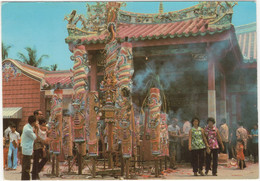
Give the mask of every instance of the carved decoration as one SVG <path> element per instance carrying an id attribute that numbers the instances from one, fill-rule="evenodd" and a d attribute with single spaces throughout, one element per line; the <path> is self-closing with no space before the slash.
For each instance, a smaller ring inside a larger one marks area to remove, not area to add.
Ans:
<path id="1" fill-rule="evenodd" d="M 50 152 L 52 152 L 54 154 L 60 154 L 61 150 L 62 140 L 62 102 L 62 90 L 56 89 L 52 98 L 51 113 L 51 123 L 50 121 L 51 132 L 50 136 L 51 140 L 50 145 Z"/>
<path id="2" fill-rule="evenodd" d="M 10 62 L 5 62 L 2 66 L 2 70 L 3 76 L 6 82 L 8 82 L 8 80 L 10 80 L 14 79 L 18 76 L 21 76 L 22 73 L 20 69 L 12 63 Z"/>

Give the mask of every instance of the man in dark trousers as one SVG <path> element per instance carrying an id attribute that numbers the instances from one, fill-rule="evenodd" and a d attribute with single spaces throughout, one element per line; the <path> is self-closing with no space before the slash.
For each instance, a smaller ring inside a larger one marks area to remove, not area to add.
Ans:
<path id="1" fill-rule="evenodd" d="M 23 130 L 21 138 L 21 144 L 23 157 L 22 164 L 22 173 L 21 180 L 30 180 L 30 175 L 31 159 L 33 151 L 33 146 L 35 138 L 36 140 L 36 135 L 34 132 L 34 128 L 36 124 L 36 118 L 33 116 L 29 116 L 28 121 L 28 122 L 23 128 Z"/>
<path id="2" fill-rule="evenodd" d="M 32 176 L 32 180 L 38 180 L 40 179 L 39 174 L 42 169 L 46 163 L 47 163 L 48 159 L 47 157 L 43 157 L 43 152 L 44 144 L 45 144 L 47 140 L 42 140 L 38 135 L 38 129 L 36 131 L 37 138 L 34 143 L 34 146 L 33 151 L 34 149 L 33 160 Z M 36 124 L 38 128 L 38 126 L 39 119 L 43 118 L 43 115 L 41 111 L 40 110 L 36 110 L 35 112 L 34 110 L 34 114 L 36 118 Z M 41 158 L 41 162 L 40 160 Z"/>

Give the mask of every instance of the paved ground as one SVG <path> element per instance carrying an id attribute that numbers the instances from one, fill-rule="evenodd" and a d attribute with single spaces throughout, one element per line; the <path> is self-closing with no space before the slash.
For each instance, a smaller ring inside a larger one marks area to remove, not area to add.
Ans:
<path id="1" fill-rule="evenodd" d="M 212 176 L 210 171 L 209 176 L 199 176 L 195 177 L 190 166 L 188 165 L 178 165 L 178 170 L 168 170 L 164 171 L 160 178 L 156 178 L 147 171 L 146 172 L 135 177 L 135 179 L 199 179 L 197 180 L 204 179 L 257 179 L 259 176 L 259 165 L 251 162 L 247 162 L 247 168 L 241 170 L 236 167 L 235 162 L 230 161 L 226 166 L 222 165 L 219 165 L 218 170 L 218 176 Z M 47 164 L 44 169 L 40 174 L 41 180 L 64 180 L 62 179 L 71 180 L 85 180 L 90 179 L 90 176 L 86 175 L 89 171 L 87 166 L 83 171 L 83 175 L 75 175 L 77 174 L 72 175 L 64 174 L 64 172 L 68 170 L 64 163 L 60 163 L 60 173 L 63 173 L 63 175 L 59 177 L 51 177 L 46 175 L 51 173 L 51 165 Z M 17 170 L 9 171 L 4 171 L 4 178 L 7 180 L 20 180 L 21 176 L 21 167 L 19 164 Z M 102 179 L 109 180 L 113 180 L 116 178 L 107 176 L 103 177 L 103 178 L 99 176 L 95 179 L 99 180 Z M 73 167 L 73 171 L 77 171 L 77 167 Z M 119 177 L 118 179 L 123 179 Z"/>

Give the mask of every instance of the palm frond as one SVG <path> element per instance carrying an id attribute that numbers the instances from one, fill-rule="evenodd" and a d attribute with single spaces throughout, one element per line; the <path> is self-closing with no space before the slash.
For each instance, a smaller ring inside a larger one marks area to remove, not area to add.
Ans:
<path id="1" fill-rule="evenodd" d="M 45 70 L 50 71 L 50 68 L 46 66 L 42 66 L 44 67 L 38 67 Z"/>
<path id="2" fill-rule="evenodd" d="M 50 56 L 43 54 L 45 55 L 43 55 L 36 61 L 38 65 L 40 65 L 42 61 L 43 58 L 48 58 Z"/>
<path id="3" fill-rule="evenodd" d="M 2 60 L 6 59 L 7 57 L 8 59 L 8 53 L 9 49 L 13 46 L 9 45 L 5 45 L 2 41 Z"/>
<path id="4" fill-rule="evenodd" d="M 58 66 L 57 64 L 54 64 L 50 66 L 51 70 L 52 71 L 56 71 Z"/>
<path id="5" fill-rule="evenodd" d="M 29 64 L 30 63 L 28 59 L 24 54 L 19 52 L 18 55 L 19 59 L 21 59 L 24 63 Z"/>

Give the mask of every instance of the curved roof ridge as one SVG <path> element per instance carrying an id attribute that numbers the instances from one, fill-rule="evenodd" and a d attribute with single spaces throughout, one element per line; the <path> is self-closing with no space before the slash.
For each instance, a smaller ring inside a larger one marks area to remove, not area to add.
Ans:
<path id="1" fill-rule="evenodd" d="M 18 60 L 11 59 L 14 61 L 15 61 L 23 66 L 25 66 L 32 69 L 45 73 L 49 71 L 47 70 L 45 70 L 38 67 L 35 67 L 31 65 L 25 63 Z"/>
<path id="2" fill-rule="evenodd" d="M 24 73 L 33 77 L 34 78 L 38 79 L 36 80 L 42 81 L 44 78 L 44 73 L 43 76 L 41 76 L 30 70 L 29 70 L 19 63 L 21 62 L 13 59 L 7 58 L 9 59 L 5 59 L 2 63 L 3 64 L 8 61 L 12 63 L 16 66 Z"/>

